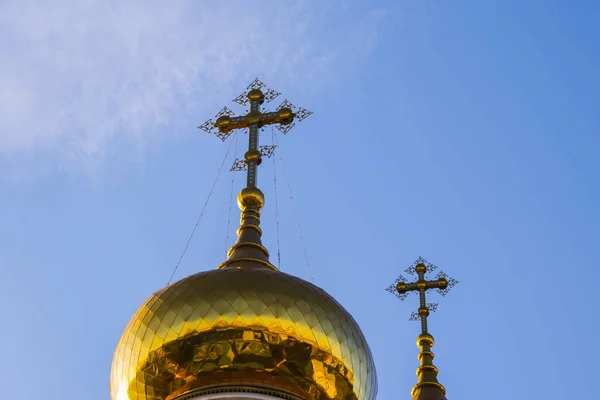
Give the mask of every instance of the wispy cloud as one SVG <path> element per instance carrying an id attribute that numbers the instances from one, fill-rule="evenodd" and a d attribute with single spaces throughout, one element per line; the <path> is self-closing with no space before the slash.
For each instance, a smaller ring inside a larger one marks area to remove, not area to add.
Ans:
<path id="1" fill-rule="evenodd" d="M 364 57 L 381 21 L 379 12 L 353 13 L 334 0 L 326 5 L 310 0 L 253 2 L 212 0 L 208 1 L 164 1 L 56 0 L 51 2 L 40 0 L 7 0 L 0 5 L 0 156 L 6 160 L 24 155 L 51 154 L 57 165 L 66 162 L 84 163 L 104 158 L 115 140 L 139 144 L 160 137 L 156 128 L 170 123 L 175 113 L 187 112 L 192 107 L 215 106 L 207 93 L 240 89 L 249 77 L 256 75 L 279 79 L 292 78 L 303 80 L 341 68 L 339 57 Z"/>

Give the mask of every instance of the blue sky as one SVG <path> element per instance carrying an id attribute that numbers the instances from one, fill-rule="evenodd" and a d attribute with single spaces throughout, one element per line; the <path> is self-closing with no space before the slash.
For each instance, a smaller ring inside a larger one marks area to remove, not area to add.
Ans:
<path id="1" fill-rule="evenodd" d="M 0 5 L 0 173 L 0 308 L 4 362 L 0 368 L 5 397 L 107 400 L 109 364 L 121 331 L 142 301 L 168 281 L 211 186 L 228 145 L 195 129 L 238 95 L 256 76 L 315 114 L 279 139 L 315 282 L 329 292 L 355 316 L 371 345 L 379 373 L 379 399 L 407 398 L 416 379 L 418 324 L 407 320 L 417 303 L 414 297 L 402 303 L 383 290 L 420 255 L 462 282 L 440 302 L 428 325 L 436 339 L 435 362 L 450 399 L 520 399 L 592 398 L 592 385 L 580 377 L 593 369 L 598 353 L 594 339 L 598 326 L 596 292 L 600 216 L 598 210 L 600 63 L 599 4 L 591 1 L 318 1 L 196 2 L 30 1 L 7 1 Z M 216 267 L 224 258 L 232 175 L 223 173 L 176 278 Z M 310 280 L 282 175 L 278 175 L 282 270 Z M 259 183 L 268 198 L 263 220 L 264 243 L 276 255 L 272 164 L 268 161 L 259 169 Z M 234 206 L 230 242 L 238 218 Z"/>

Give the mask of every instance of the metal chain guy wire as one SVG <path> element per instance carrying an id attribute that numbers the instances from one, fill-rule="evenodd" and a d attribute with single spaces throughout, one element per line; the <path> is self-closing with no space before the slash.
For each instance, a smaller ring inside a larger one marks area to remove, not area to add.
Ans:
<path id="1" fill-rule="evenodd" d="M 301 229 L 298 217 L 293 199 L 291 187 L 289 182 L 283 160 L 281 149 L 278 143 L 276 135 L 273 135 L 274 140 L 276 145 L 277 145 L 276 149 L 279 159 L 281 163 L 283 175 L 285 179 L 288 190 L 290 200 L 296 224 L 299 234 L 302 247 L 307 265 L 307 267 L 311 280 L 315 280 L 314 279 L 306 248 Z"/>
<path id="2" fill-rule="evenodd" d="M 280 239 L 279 216 L 279 211 L 277 191 L 277 179 L 276 158 L 272 156 L 273 164 L 273 168 L 274 190 L 275 208 L 276 224 L 277 249 L 278 263 L 277 267 L 281 270 L 281 256 Z M 273 127 L 271 127 L 272 133 L 272 145 L 275 146 L 275 133 Z"/>
<path id="3" fill-rule="evenodd" d="M 230 151 L 233 144 L 233 139 L 230 143 L 212 186 L 210 191 L 205 202 L 201 212 L 198 218 L 188 239 L 184 249 L 167 283 L 168 286 L 172 282 L 173 278 L 181 263 L 184 256 L 185 255 L 193 237 L 204 214 L 206 210 L 208 204 L 218 181 L 224 165 L 228 157 Z"/>

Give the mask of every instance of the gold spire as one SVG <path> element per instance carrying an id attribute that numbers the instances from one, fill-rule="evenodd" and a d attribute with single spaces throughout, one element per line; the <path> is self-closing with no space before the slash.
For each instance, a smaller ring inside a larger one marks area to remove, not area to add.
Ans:
<path id="1" fill-rule="evenodd" d="M 402 275 L 386 290 L 394 294 L 402 301 L 412 292 L 419 292 L 420 305 L 418 311 L 411 314 L 410 320 L 421 320 L 421 333 L 417 338 L 416 343 L 420 350 L 418 357 L 420 364 L 416 371 L 418 379 L 417 383 L 411 390 L 412 400 L 446 400 L 446 391 L 443 385 L 439 383 L 437 378 L 438 370 L 433 364 L 434 353 L 430 350 L 434 344 L 434 338 L 428 331 L 427 321 L 430 311 L 434 312 L 437 308 L 438 303 L 426 303 L 426 291 L 432 289 L 437 289 L 442 296 L 446 295 L 450 289 L 459 282 L 449 277 L 443 272 L 439 272 L 435 280 L 427 280 L 424 275 L 428 272 L 432 272 L 438 268 L 419 257 L 412 266 L 404 271 L 412 275 L 416 274 L 418 278 L 415 282 L 407 282 Z"/>
<path id="2" fill-rule="evenodd" d="M 237 201 L 241 212 L 240 225 L 237 231 L 238 237 L 236 243 L 228 250 L 228 259 L 217 268 L 248 266 L 265 267 L 275 270 L 278 269 L 269 262 L 269 251 L 263 246 L 261 241 L 262 231 L 260 227 L 260 211 L 264 204 L 264 196 L 260 189 L 253 187 L 245 187 L 238 195 Z"/>
<path id="3" fill-rule="evenodd" d="M 434 354 L 430 351 L 434 344 L 433 336 L 427 333 L 417 336 L 417 345 L 420 350 L 419 356 L 420 364 L 416 371 L 418 378 L 418 382 L 412 389 L 411 394 L 413 400 L 446 400 L 446 391 L 443 385 L 439 383 L 437 379 L 438 369 L 433 364 Z"/>
<path id="4" fill-rule="evenodd" d="M 264 195 L 257 186 L 257 168 L 261 163 L 263 156 L 269 156 L 273 154 L 274 146 L 259 146 L 259 128 L 267 125 L 280 124 L 276 127 L 285 134 L 294 126 L 293 122 L 295 117 L 301 121 L 313 113 L 303 108 L 299 108 L 297 112 L 292 111 L 296 107 L 286 99 L 274 112 L 261 112 L 260 107 L 265 101 L 270 102 L 280 94 L 272 89 L 266 89 L 265 93 L 261 90 L 266 86 L 257 79 L 247 87 L 248 92 L 240 95 L 234 101 L 242 105 L 250 105 L 250 111 L 244 116 L 233 117 L 233 112 L 226 107 L 217 114 L 215 123 L 211 119 L 198 127 L 213 134 L 213 129 L 217 128 L 216 136 L 224 140 L 236 129 L 248 129 L 249 135 L 248 150 L 245 154 L 244 160 L 236 160 L 231 170 L 247 170 L 247 183 L 245 188 L 240 191 L 237 198 L 238 205 L 241 211 L 240 226 L 237 231 L 238 237 L 236 242 L 229 250 L 227 260 L 217 268 L 234 267 L 264 267 L 277 270 L 269 261 L 269 253 L 261 243 L 260 211 L 264 205 Z"/>

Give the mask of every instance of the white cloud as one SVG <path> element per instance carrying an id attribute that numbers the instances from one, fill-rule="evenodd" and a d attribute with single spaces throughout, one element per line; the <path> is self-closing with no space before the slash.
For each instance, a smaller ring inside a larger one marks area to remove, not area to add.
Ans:
<path id="1" fill-rule="evenodd" d="M 305 81 L 338 68 L 337 59 L 343 56 L 362 57 L 381 21 L 377 12 L 355 15 L 333 0 L 325 5 L 310 0 L 262 1 L 251 2 L 214 0 L 192 1 L 44 0 L 5 0 L 0 6 L 0 153 L 4 159 L 35 159 L 37 154 L 51 154 L 54 166 L 66 163 L 94 163 L 115 149 L 109 145 L 116 141 L 141 146 L 148 140 L 155 140 L 160 130 L 155 128 L 171 123 L 175 114 L 194 111 L 197 116 L 199 107 L 215 107 L 215 93 L 231 93 L 241 89 L 248 79 L 256 75 L 282 81 L 287 78 Z"/>

